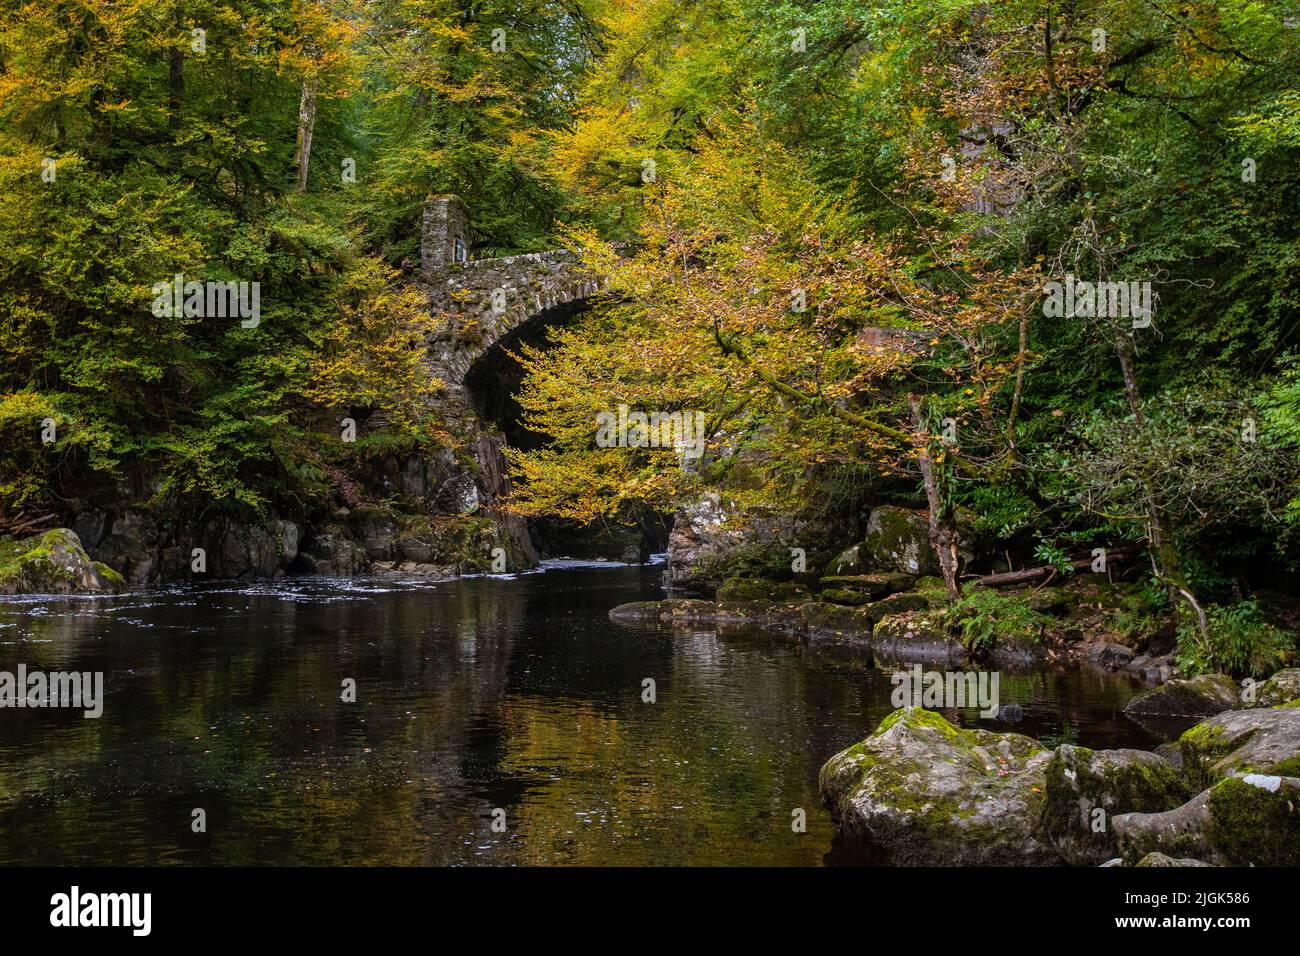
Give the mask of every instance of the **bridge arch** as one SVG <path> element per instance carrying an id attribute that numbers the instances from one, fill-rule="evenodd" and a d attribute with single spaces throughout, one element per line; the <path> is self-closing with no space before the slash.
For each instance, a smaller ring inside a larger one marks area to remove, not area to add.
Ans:
<path id="1" fill-rule="evenodd" d="M 432 197 L 426 205 L 421 238 L 421 260 L 423 280 L 431 309 L 448 320 L 429 344 L 430 371 L 445 382 L 447 398 L 467 406 L 490 420 L 496 417 L 475 392 L 493 372 L 501 372 L 502 349 L 536 334 L 542 327 L 564 321 L 589 307 L 590 300 L 600 292 L 600 283 L 567 249 L 483 259 L 468 259 L 468 216 L 462 203 L 454 196 Z"/>

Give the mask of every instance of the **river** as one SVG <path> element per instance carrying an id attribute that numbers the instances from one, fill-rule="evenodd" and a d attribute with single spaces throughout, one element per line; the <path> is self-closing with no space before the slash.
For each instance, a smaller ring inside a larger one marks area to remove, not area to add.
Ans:
<path id="1" fill-rule="evenodd" d="M 106 685 L 102 717 L 55 709 L 0 709 L 0 864 L 610 865 L 713 864 L 822 865 L 868 862 L 840 843 L 817 793 L 817 770 L 830 755 L 867 735 L 890 710 L 890 668 L 861 651 L 754 632 L 654 631 L 610 623 L 606 612 L 618 603 L 662 597 L 659 568 L 550 565 L 543 572 L 434 583 L 305 578 L 263 583 L 230 582 L 106 598 L 18 597 L 0 605 L 0 669 L 103 671 Z M 974 711 L 949 712 L 951 720 L 1100 747 L 1148 746 L 1154 741 L 1120 712 L 1139 685 L 1127 676 L 1090 670 L 1041 671 L 1001 676 L 1001 702 L 1021 704 L 1026 718 L 1016 726 L 979 719 Z M 356 703 L 340 700 L 348 679 L 356 682 Z M 804 810 L 806 833 L 792 828 L 796 810 Z M 643 700 L 645 679 L 655 681 L 655 701 Z M 203 810 L 206 832 L 195 832 L 195 809 Z"/>

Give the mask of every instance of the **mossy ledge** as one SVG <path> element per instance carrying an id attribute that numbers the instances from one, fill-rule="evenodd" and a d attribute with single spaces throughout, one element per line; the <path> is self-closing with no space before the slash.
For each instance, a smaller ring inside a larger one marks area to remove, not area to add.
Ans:
<path id="1" fill-rule="evenodd" d="M 105 565 L 90 559 L 75 532 L 65 528 L 57 528 L 20 540 L 9 538 L 0 539 L 0 594 L 58 594 L 115 592 L 124 588 L 124 581 L 117 572 Z"/>

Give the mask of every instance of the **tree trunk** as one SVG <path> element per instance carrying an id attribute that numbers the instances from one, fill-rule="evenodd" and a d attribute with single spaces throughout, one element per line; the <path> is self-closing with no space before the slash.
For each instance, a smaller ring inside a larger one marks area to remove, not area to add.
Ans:
<path id="1" fill-rule="evenodd" d="M 909 395 L 915 429 L 914 446 L 916 450 L 929 510 L 929 538 L 939 564 L 949 598 L 954 601 L 960 597 L 960 588 L 957 580 L 958 558 L 957 535 L 952 515 L 939 492 L 929 445 L 931 436 L 924 423 L 919 395 Z"/>
<path id="2" fill-rule="evenodd" d="M 1198 628 L 1203 636 L 1208 637 L 1208 625 L 1204 611 L 1187 586 L 1181 570 L 1181 563 L 1175 546 L 1167 531 L 1164 519 L 1164 505 L 1161 494 L 1152 481 L 1144 478 L 1143 482 L 1145 494 L 1149 533 L 1156 575 L 1178 597 L 1187 603 L 1195 613 Z M 1144 420 L 1134 365 L 1132 345 L 1128 333 L 1117 321 L 1114 328 L 1116 350 L 1128 403 L 1136 422 L 1140 425 Z M 1101 277 L 1105 282 L 1108 278 L 1104 268 Z"/>
<path id="3" fill-rule="evenodd" d="M 301 96 L 297 134 L 295 158 L 294 162 L 297 169 L 297 191 L 304 194 L 307 188 L 310 158 L 316 111 L 316 99 L 317 79 L 312 76 L 304 79 Z"/>
<path id="4" fill-rule="evenodd" d="M 1152 482 L 1144 481 L 1150 540 L 1160 573 L 1180 587 L 1182 583 L 1180 563 L 1176 550 L 1167 534 L 1163 514 L 1163 500 Z M 1136 421 L 1140 424 L 1144 421 L 1134 366 L 1132 345 L 1125 330 L 1117 323 L 1115 327 L 1115 345 L 1128 403 Z"/>

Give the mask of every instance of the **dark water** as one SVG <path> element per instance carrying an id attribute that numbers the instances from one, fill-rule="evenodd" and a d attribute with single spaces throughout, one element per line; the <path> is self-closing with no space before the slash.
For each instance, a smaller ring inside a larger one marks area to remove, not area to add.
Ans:
<path id="1" fill-rule="evenodd" d="M 0 606 L 0 669 L 104 671 L 106 701 L 100 720 L 67 710 L 0 709 L 0 864 L 819 864 L 859 862 L 835 842 L 833 827 L 817 796 L 817 771 L 828 756 L 868 734 L 891 709 L 889 668 L 852 649 L 802 645 L 789 638 L 699 630 L 658 633 L 612 624 L 606 612 L 617 603 L 660 597 L 658 568 L 556 569 L 511 579 L 482 578 L 428 585 L 310 579 L 255 585 L 232 584 L 106 599 L 30 598 Z M 1021 703 L 1026 719 L 1014 728 L 952 711 L 949 718 L 1102 747 L 1151 743 L 1119 710 L 1139 686 L 1125 677 L 1091 672 L 1002 674 L 1001 701 Z M 206 810 L 207 833 L 191 832 L 192 809 Z M 356 679 L 357 703 L 340 702 L 344 679 Z M 807 833 L 791 832 L 795 808 L 807 811 Z M 643 703 L 643 679 L 656 681 L 657 701 Z M 493 810 L 505 810 L 505 832 L 492 832 Z"/>

